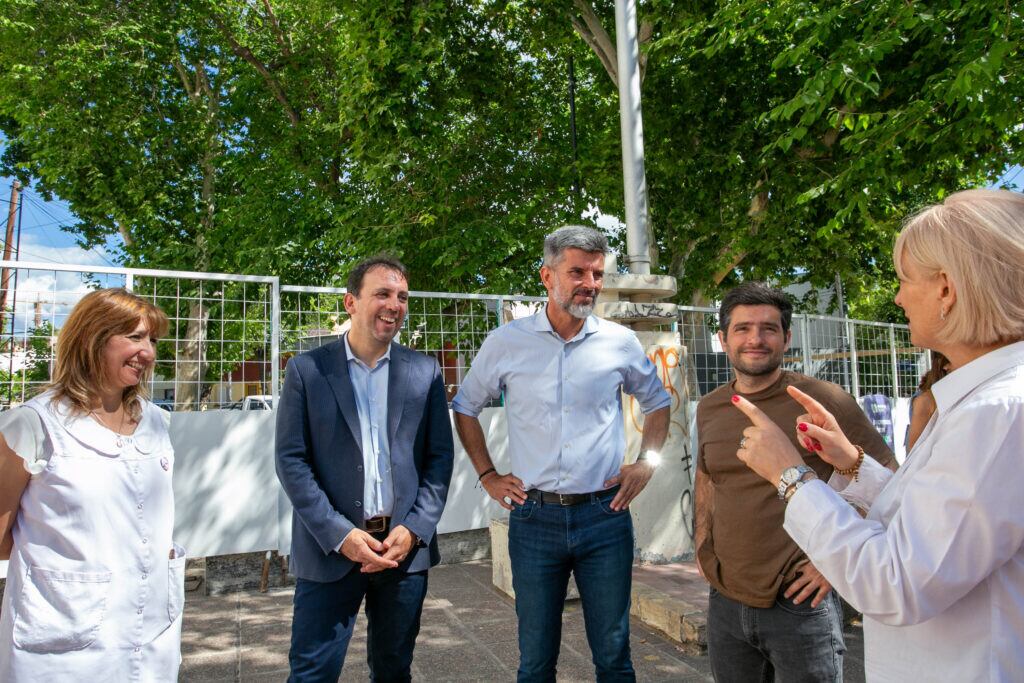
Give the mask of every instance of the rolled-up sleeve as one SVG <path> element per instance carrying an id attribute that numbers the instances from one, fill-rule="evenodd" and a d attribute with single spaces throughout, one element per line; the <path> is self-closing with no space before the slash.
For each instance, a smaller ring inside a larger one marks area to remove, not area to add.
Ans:
<path id="1" fill-rule="evenodd" d="M 644 414 L 648 414 L 656 410 L 670 406 L 671 398 L 658 375 L 657 367 L 648 357 L 635 335 L 629 335 L 624 351 L 626 362 L 624 375 L 623 390 L 636 398 Z"/>
<path id="2" fill-rule="evenodd" d="M 501 355 L 499 351 L 500 342 L 493 331 L 485 340 L 472 363 L 469 373 L 464 377 L 459 390 L 451 404 L 453 411 L 472 417 L 477 417 L 490 402 L 500 396 L 502 391 L 498 362 Z"/>

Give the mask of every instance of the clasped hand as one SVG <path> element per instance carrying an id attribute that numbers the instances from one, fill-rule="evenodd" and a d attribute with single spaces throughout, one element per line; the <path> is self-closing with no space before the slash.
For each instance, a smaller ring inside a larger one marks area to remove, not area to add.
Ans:
<path id="1" fill-rule="evenodd" d="M 384 540 L 380 541 L 364 530 L 355 529 L 345 538 L 340 551 L 348 559 L 361 564 L 361 573 L 373 573 L 396 567 L 405 559 L 417 541 L 415 535 L 402 525 L 395 525 Z"/>

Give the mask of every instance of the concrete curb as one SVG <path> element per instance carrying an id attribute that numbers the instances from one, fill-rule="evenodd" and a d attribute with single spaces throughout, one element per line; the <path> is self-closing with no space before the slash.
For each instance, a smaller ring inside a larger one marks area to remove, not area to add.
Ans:
<path id="1" fill-rule="evenodd" d="M 634 580 L 632 591 L 631 614 L 648 626 L 655 629 L 680 644 L 703 651 L 707 648 L 706 633 L 706 616 L 704 611 L 689 603 Z"/>

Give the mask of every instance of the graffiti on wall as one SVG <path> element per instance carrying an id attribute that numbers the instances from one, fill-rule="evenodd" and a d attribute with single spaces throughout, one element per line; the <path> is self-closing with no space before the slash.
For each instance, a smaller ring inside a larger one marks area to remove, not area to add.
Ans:
<path id="1" fill-rule="evenodd" d="M 688 426 L 688 417 L 685 410 L 687 394 L 683 370 L 683 351 L 681 347 L 657 346 L 648 348 L 648 357 L 654 364 L 665 389 L 671 397 L 669 439 L 689 439 Z M 643 434 L 643 416 L 639 404 L 634 397 L 628 396 L 629 417 L 628 421 L 635 432 Z"/>

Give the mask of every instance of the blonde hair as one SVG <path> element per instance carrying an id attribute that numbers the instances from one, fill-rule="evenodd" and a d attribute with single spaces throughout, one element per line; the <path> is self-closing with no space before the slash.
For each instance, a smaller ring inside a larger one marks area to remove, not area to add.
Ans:
<path id="1" fill-rule="evenodd" d="M 84 296 L 74 308 L 58 334 L 54 367 L 50 387 L 55 393 L 54 400 L 67 399 L 71 404 L 73 413 L 88 413 L 99 390 L 107 380 L 104 374 L 103 354 L 108 341 L 114 336 L 133 332 L 142 320 L 150 335 L 158 338 L 166 334 L 169 324 L 166 314 L 150 302 L 120 287 L 94 291 Z M 124 389 L 121 403 L 132 418 L 138 420 L 141 416 L 141 409 L 137 397 L 148 398 L 147 384 L 152 374 L 152 365 L 143 375 L 138 384 Z"/>
<path id="2" fill-rule="evenodd" d="M 944 324 L 938 333 L 939 339 L 947 343 L 983 346 L 1024 340 L 1024 195 L 1006 190 L 975 189 L 954 193 L 940 203 L 926 208 L 909 218 L 894 244 L 893 257 L 897 275 L 904 277 L 901 259 L 907 257 L 929 277 L 944 272 L 956 287 L 957 302 L 946 314 Z"/>

